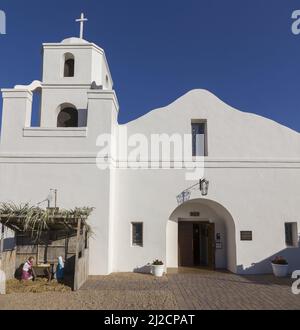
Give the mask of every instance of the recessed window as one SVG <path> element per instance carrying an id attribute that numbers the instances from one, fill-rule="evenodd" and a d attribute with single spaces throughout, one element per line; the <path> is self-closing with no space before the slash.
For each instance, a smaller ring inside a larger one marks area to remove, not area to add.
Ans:
<path id="1" fill-rule="evenodd" d="M 75 60 L 73 54 L 69 53 L 66 53 L 64 57 L 64 77 L 74 77 L 75 65 Z"/>
<path id="2" fill-rule="evenodd" d="M 131 224 L 132 228 L 132 246 L 138 246 L 142 247 L 143 245 L 143 223 L 141 222 L 135 222 Z"/>
<path id="3" fill-rule="evenodd" d="M 241 231 L 240 234 L 240 240 L 243 241 L 252 241 L 253 237 L 252 239 L 252 231 Z"/>
<path id="4" fill-rule="evenodd" d="M 59 112 L 57 119 L 57 127 L 78 127 L 78 110 L 70 107 L 66 107 Z"/>
<path id="5" fill-rule="evenodd" d="M 207 156 L 207 125 L 206 121 L 200 121 L 192 121 L 192 125 L 191 123 L 192 129 L 192 156 L 196 157 L 197 156 Z"/>
<path id="6" fill-rule="evenodd" d="M 298 240 L 297 223 L 295 222 L 288 222 L 290 223 L 285 223 L 285 241 L 287 246 L 293 247 L 297 247 L 298 245 Z"/>

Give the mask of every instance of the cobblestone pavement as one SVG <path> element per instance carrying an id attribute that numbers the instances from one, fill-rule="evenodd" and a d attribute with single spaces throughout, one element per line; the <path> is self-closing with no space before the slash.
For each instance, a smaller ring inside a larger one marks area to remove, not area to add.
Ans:
<path id="1" fill-rule="evenodd" d="M 79 291 L 63 293 L 55 292 L 24 294 L 11 294 L 4 296 L 0 296 L 0 309 L 123 309 L 185 309 L 189 310 L 198 309 L 300 309 L 300 295 L 294 295 L 291 291 L 292 280 L 288 278 L 282 279 L 276 279 L 272 275 L 246 276 L 240 276 L 226 272 L 217 272 L 201 270 L 190 270 L 169 271 L 167 276 L 156 278 L 150 275 L 127 273 L 118 273 L 107 276 L 95 276 L 90 278 Z"/>
<path id="2" fill-rule="evenodd" d="M 219 272 L 200 270 L 192 270 L 174 271 L 170 270 L 167 276 L 161 279 L 156 279 L 148 275 L 128 274 L 115 274 L 105 277 L 91 277 L 89 281 L 85 284 L 82 290 L 117 290 L 123 292 L 122 298 L 117 307 L 122 308 L 130 308 L 126 302 L 126 295 L 128 291 L 134 291 L 142 293 L 144 291 L 159 292 L 163 295 L 169 292 L 163 305 L 157 305 L 156 308 L 161 309 L 168 306 L 172 306 L 177 309 L 199 310 L 200 309 L 300 309 L 300 295 L 294 295 L 291 291 L 292 280 L 289 278 L 280 279 L 276 278 L 272 275 L 262 275 L 240 276 L 227 272 Z"/>
<path id="3" fill-rule="evenodd" d="M 169 274 L 169 286 L 176 299 L 179 309 L 253 309 L 300 309 L 300 295 L 294 295 L 291 290 L 292 280 L 289 278 L 280 279 L 276 278 L 272 275 L 262 275 L 240 276 L 227 272 L 194 271 L 196 272 Z"/>

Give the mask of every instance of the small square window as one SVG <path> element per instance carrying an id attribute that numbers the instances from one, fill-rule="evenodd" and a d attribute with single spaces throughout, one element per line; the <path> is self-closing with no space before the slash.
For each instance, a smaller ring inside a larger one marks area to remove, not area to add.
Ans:
<path id="1" fill-rule="evenodd" d="M 240 240 L 243 241 L 252 241 L 253 237 L 252 239 L 252 231 L 241 231 L 240 234 Z"/>
<path id="2" fill-rule="evenodd" d="M 141 222 L 135 222 L 137 223 L 132 223 L 132 246 L 138 246 L 142 247 L 143 245 L 143 223 Z"/>
<path id="3" fill-rule="evenodd" d="M 285 241 L 287 246 L 293 247 L 297 247 L 298 245 L 298 238 L 297 227 L 297 223 L 295 222 L 288 222 L 290 223 L 285 223 Z"/>

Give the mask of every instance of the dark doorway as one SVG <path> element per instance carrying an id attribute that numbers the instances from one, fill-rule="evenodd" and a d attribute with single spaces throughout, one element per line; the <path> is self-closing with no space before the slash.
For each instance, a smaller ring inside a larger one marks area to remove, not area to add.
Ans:
<path id="1" fill-rule="evenodd" d="M 206 222 L 198 222 L 180 221 L 178 224 L 178 236 L 179 258 L 179 266 L 186 267 L 204 267 L 214 269 L 215 265 L 215 255 L 214 232 L 214 224 Z"/>

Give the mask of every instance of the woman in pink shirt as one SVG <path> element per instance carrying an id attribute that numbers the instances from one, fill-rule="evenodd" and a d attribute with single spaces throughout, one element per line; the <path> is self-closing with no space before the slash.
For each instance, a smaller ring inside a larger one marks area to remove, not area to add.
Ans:
<path id="1" fill-rule="evenodd" d="M 22 270 L 22 280 L 32 280 L 33 278 L 33 265 L 34 257 L 29 257 L 29 258 L 24 264 Z"/>

